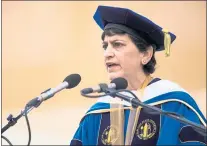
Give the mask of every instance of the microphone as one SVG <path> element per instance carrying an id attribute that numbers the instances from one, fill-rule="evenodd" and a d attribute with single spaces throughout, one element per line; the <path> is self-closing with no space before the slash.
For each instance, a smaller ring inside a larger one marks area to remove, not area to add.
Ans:
<path id="1" fill-rule="evenodd" d="M 81 92 L 81 93 L 86 94 L 88 94 L 96 92 L 100 93 L 101 92 L 105 92 L 107 88 L 108 89 L 113 89 L 117 90 L 122 89 L 126 89 L 128 85 L 128 81 L 127 83 L 126 79 L 120 77 L 118 78 L 114 78 L 116 79 L 112 80 L 110 84 L 108 84 L 102 83 L 95 87 L 82 89 Z"/>
<path id="2" fill-rule="evenodd" d="M 63 81 L 63 82 L 54 88 L 50 88 L 43 92 L 37 97 L 33 99 L 26 104 L 29 106 L 33 106 L 38 107 L 42 101 L 48 100 L 49 99 L 54 96 L 57 92 L 59 92 L 64 89 L 70 89 L 75 87 L 79 84 L 81 80 L 81 76 L 78 74 L 70 74 L 72 75 L 68 75 Z"/>
<path id="3" fill-rule="evenodd" d="M 21 113 L 16 117 L 12 117 L 14 116 L 10 114 L 7 119 L 9 121 L 7 125 L 6 125 L 2 128 L 1 133 L 3 133 L 9 128 L 17 123 L 18 119 L 19 119 L 24 115 L 25 115 L 29 131 L 30 134 L 30 131 L 29 123 L 26 115 L 35 107 L 37 108 L 42 102 L 52 97 L 58 92 L 64 89 L 70 89 L 75 87 L 79 84 L 81 80 L 81 76 L 78 74 L 72 74 L 68 76 L 63 80 L 63 82 L 56 87 L 51 89 L 48 89 L 42 93 L 37 97 L 31 100 L 26 104 L 25 109 L 21 111 Z M 29 137 L 30 135 L 29 133 Z"/>

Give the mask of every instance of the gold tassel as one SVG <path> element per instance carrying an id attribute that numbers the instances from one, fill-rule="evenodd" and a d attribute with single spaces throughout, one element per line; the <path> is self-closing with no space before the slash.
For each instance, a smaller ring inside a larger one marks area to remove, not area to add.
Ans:
<path id="1" fill-rule="evenodd" d="M 171 41 L 171 37 L 167 29 L 162 29 L 162 30 L 164 34 L 164 43 L 165 53 L 166 57 L 170 56 L 170 49 Z"/>

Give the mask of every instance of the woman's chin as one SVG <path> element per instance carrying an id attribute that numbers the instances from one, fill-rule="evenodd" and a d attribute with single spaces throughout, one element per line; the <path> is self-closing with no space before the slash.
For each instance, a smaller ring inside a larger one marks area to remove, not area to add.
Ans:
<path id="1" fill-rule="evenodd" d="M 112 80 L 119 77 L 123 77 L 124 76 L 120 73 L 118 72 L 114 72 L 112 73 L 108 73 L 108 76 L 110 80 Z"/>

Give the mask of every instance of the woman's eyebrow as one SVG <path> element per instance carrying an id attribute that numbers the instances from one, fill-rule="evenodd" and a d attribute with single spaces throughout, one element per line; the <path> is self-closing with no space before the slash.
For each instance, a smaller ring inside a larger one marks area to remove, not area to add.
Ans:
<path id="1" fill-rule="evenodd" d="M 111 40 L 108 42 L 113 43 L 118 41 L 122 42 L 126 42 L 125 43 L 127 42 L 124 40 L 114 39 L 116 40 Z M 101 42 L 104 44 L 105 44 L 109 43 L 106 41 Z"/>

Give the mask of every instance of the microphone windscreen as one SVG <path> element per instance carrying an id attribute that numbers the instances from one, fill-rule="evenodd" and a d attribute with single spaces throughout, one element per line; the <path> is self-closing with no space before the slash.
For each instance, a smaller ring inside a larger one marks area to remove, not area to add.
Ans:
<path id="1" fill-rule="evenodd" d="M 69 84 L 67 88 L 65 89 L 69 89 L 72 88 L 76 86 L 80 83 L 81 79 L 81 76 L 78 74 L 72 74 L 70 75 L 69 75 L 65 78 L 63 82 L 67 82 Z"/>
<path id="2" fill-rule="evenodd" d="M 127 88 L 128 84 L 127 80 L 123 78 L 119 77 L 120 78 L 116 78 L 110 82 L 116 84 L 116 90 L 125 89 Z"/>
<path id="3" fill-rule="evenodd" d="M 86 89 L 82 89 L 81 92 L 81 93 L 86 94 L 88 94 L 93 93 L 93 89 L 91 88 L 84 88 Z"/>

